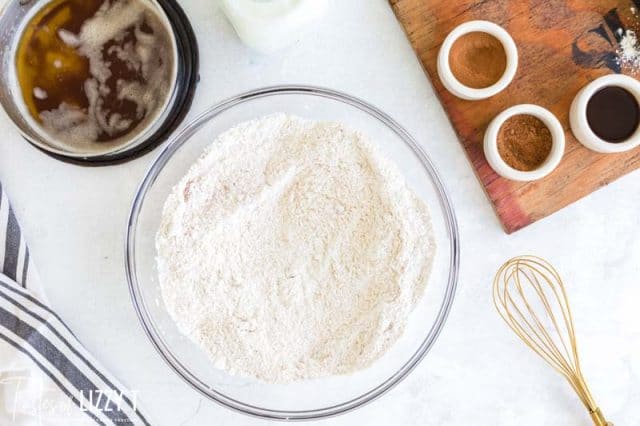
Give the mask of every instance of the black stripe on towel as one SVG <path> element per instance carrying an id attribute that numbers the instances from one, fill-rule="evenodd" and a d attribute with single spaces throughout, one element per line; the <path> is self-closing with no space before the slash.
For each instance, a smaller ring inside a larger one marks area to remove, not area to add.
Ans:
<path id="1" fill-rule="evenodd" d="M 100 395 L 100 388 L 96 386 L 71 362 L 47 339 L 38 332 L 35 328 L 21 320 L 10 312 L 0 306 L 0 324 L 22 339 L 24 345 L 29 345 L 43 357 L 53 366 L 80 392 L 86 395 L 96 396 Z M 94 406 L 112 421 L 116 425 L 134 424 L 123 411 L 119 411 L 116 405 L 107 398 L 101 398 Z"/>
<path id="2" fill-rule="evenodd" d="M 70 351 L 76 356 L 83 361 L 86 366 L 104 382 L 104 387 L 114 391 L 122 398 L 137 415 L 144 424 L 149 426 L 148 422 L 131 401 L 126 394 L 117 387 L 106 377 L 69 342 L 49 321 L 32 311 L 10 296 L 10 295 L 3 293 L 0 288 L 0 296 L 19 309 L 32 317 L 47 327 L 57 338 L 61 340 Z M 81 345 L 75 338 L 75 336 L 71 335 L 77 345 Z"/>
<path id="3" fill-rule="evenodd" d="M 3 273 L 13 280 L 15 281 L 17 277 L 17 268 L 20 245 L 21 232 L 11 206 L 9 206 L 9 214 L 6 232 L 5 259 L 4 260 Z"/>
<path id="4" fill-rule="evenodd" d="M 0 237 L 4 237 L 4 241 L 0 241 L 5 247 L 4 259 L 0 259 L 0 272 L 5 274 L 13 280 L 17 282 L 18 271 L 22 269 L 22 280 L 18 283 L 26 289 L 27 276 L 29 265 L 29 253 L 25 243 L 25 252 L 23 264 L 19 266 L 19 255 L 21 239 L 22 237 L 20 228 L 12 208 L 8 201 L 8 197 L 4 194 L 7 205 L 8 215 L 8 219 L 6 229 L 0 229 Z M 1 182 L 0 185 L 0 211 L 3 206 L 3 190 Z"/>
<path id="5" fill-rule="evenodd" d="M 22 277 L 22 282 L 20 283 L 25 289 L 27 286 L 27 279 L 29 263 L 30 259 L 28 246 L 27 248 L 25 243 L 25 252 L 23 268 Z"/>
<path id="6" fill-rule="evenodd" d="M 2 333 L 0 333 L 0 338 L 30 358 L 62 391 L 65 394 L 74 402 L 74 404 L 81 408 L 81 404 L 55 376 L 43 365 L 28 351 L 10 338 Z M 92 413 L 85 409 L 86 414 L 90 416 L 98 425 L 106 425 Z"/>

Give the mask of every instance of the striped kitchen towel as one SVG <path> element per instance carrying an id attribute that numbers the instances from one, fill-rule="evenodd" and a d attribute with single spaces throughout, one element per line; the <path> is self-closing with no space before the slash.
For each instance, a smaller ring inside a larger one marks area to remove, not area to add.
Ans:
<path id="1" fill-rule="evenodd" d="M 48 305 L 44 296 L 26 244 L 7 196 L 0 182 L 0 425 L 73 425 L 90 424 L 111 425 L 149 425 L 138 406 L 136 394 L 127 390 L 90 355 L 60 318 Z"/>

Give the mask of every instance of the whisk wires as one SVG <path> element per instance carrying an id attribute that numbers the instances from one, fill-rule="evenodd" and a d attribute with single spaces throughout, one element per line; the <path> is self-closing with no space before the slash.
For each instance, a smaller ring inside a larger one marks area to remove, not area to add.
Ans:
<path id="1" fill-rule="evenodd" d="M 558 272 L 544 259 L 533 256 L 519 256 L 508 261 L 498 270 L 493 285 L 493 300 L 496 308 L 502 318 L 524 343 L 541 357 L 567 380 L 589 412 L 596 426 L 604 426 L 608 424 L 591 395 L 581 370 L 573 320 L 564 284 Z"/>

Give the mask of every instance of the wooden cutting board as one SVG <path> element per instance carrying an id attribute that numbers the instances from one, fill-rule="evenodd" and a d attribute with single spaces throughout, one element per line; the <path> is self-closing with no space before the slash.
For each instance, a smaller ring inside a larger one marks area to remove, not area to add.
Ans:
<path id="1" fill-rule="evenodd" d="M 598 154 L 583 147 L 571 134 L 569 123 L 569 109 L 573 98 L 583 86 L 597 77 L 613 72 L 634 75 L 634 71 L 618 65 L 616 51 L 620 37 L 619 29 L 640 29 L 640 18 L 634 15 L 635 9 L 640 17 L 640 0 L 439 0 L 389 0 L 445 108 L 471 163 L 507 233 L 511 233 L 551 214 L 631 171 L 640 167 L 640 149 L 621 154 Z M 487 100 L 467 101 L 456 98 L 444 89 L 438 77 L 436 64 L 439 48 L 447 34 L 462 22 L 483 18 L 503 26 L 513 37 L 518 47 L 520 62 L 516 78 L 505 91 Z M 500 177 L 491 169 L 485 159 L 482 148 L 484 131 L 493 117 L 508 107 L 519 103 L 534 103 L 549 109 L 557 116 L 565 128 L 567 144 L 563 161 L 551 175 L 539 181 L 526 183 L 510 181 Z"/>

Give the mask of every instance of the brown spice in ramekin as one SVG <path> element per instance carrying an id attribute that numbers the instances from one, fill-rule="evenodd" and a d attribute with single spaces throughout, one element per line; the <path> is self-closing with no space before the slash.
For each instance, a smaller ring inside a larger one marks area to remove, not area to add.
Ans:
<path id="1" fill-rule="evenodd" d="M 548 127 L 538 118 L 532 115 L 520 114 L 507 119 L 500 129 L 497 138 L 498 151 L 503 160 L 510 166 L 515 169 L 521 171 L 531 171 L 536 169 L 541 166 L 550 154 L 552 146 L 552 136 Z"/>
<path id="2" fill-rule="evenodd" d="M 505 49 L 501 42 L 495 37 L 487 33 L 478 31 L 465 34 L 456 40 L 452 46 L 449 57 L 449 63 L 452 73 L 459 82 L 468 87 L 476 89 L 487 88 L 498 82 L 505 72 L 507 64 L 507 57 Z"/>

